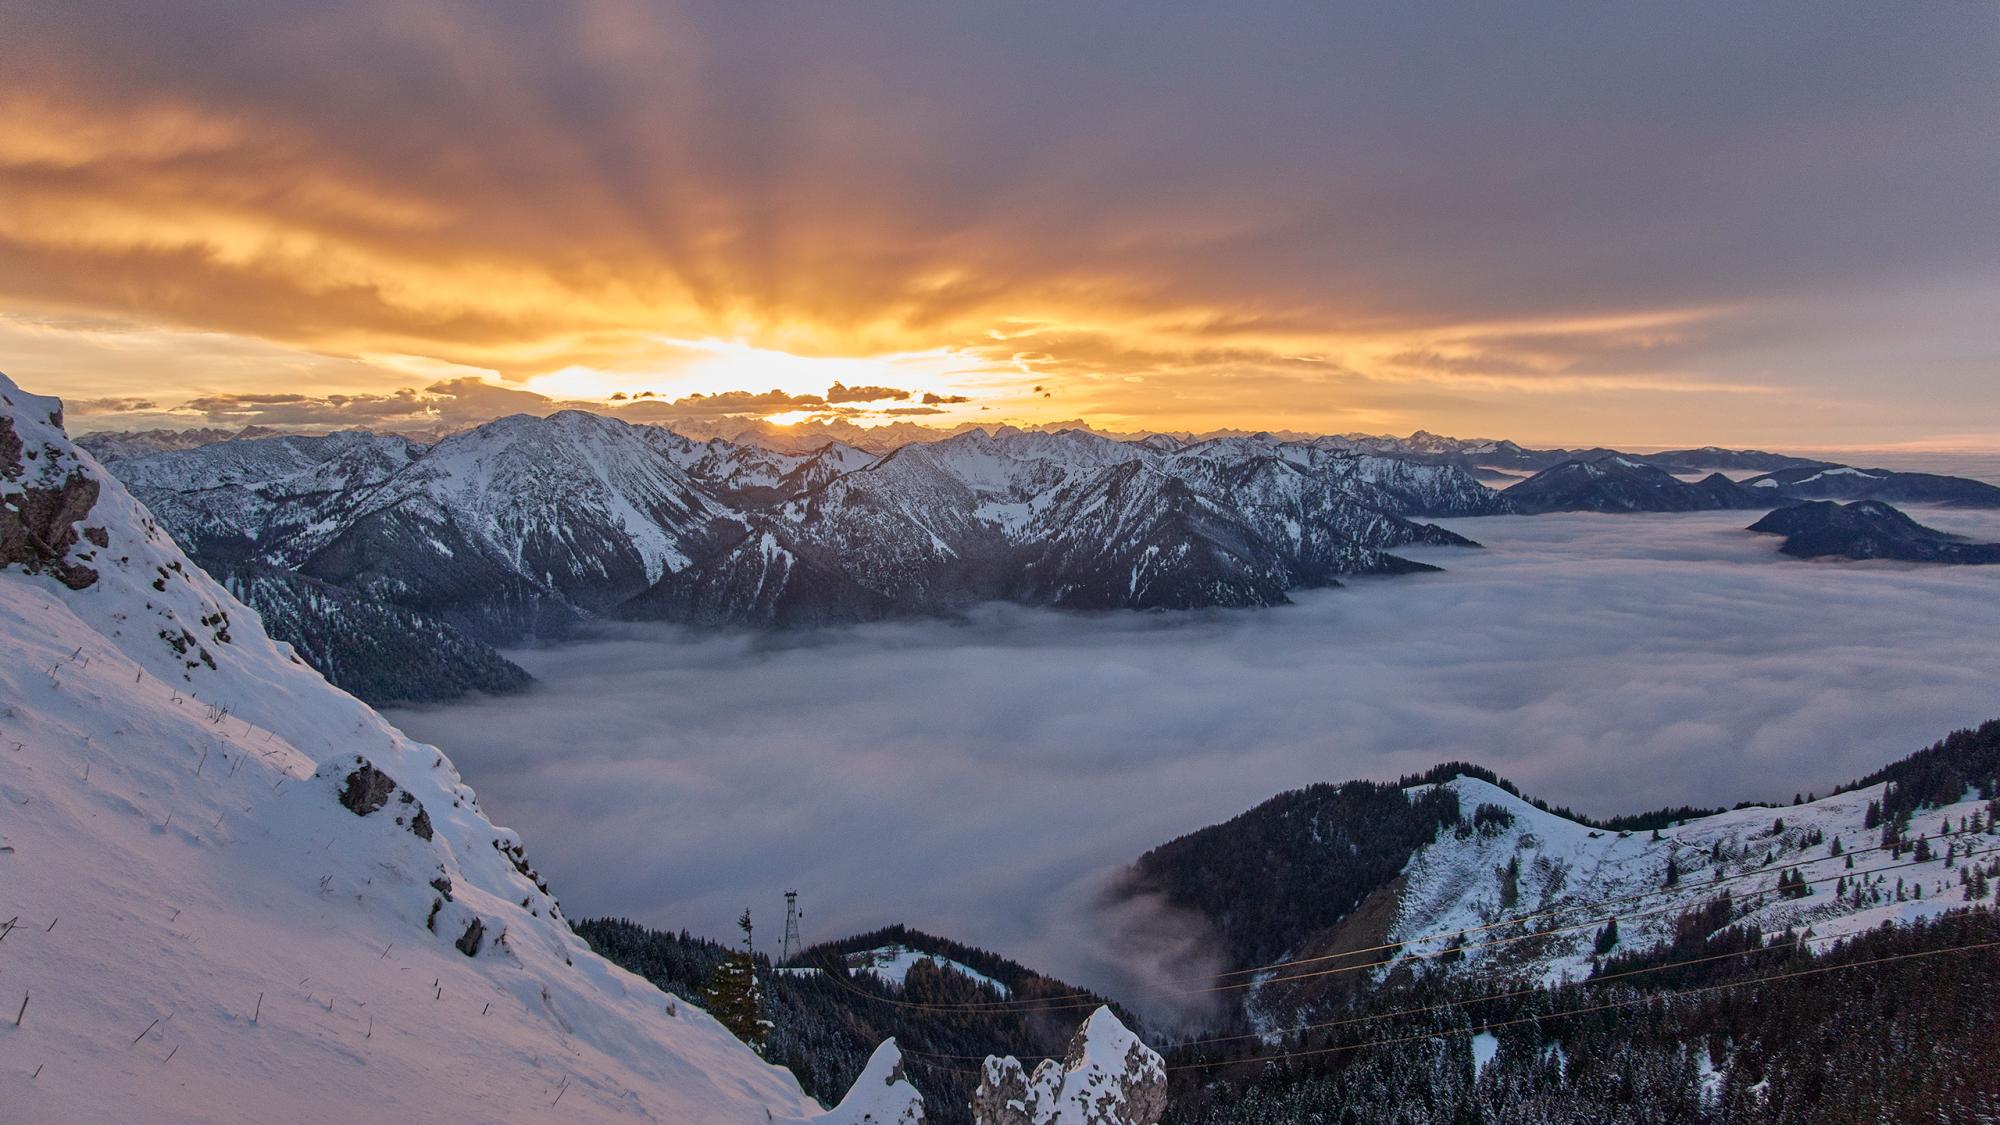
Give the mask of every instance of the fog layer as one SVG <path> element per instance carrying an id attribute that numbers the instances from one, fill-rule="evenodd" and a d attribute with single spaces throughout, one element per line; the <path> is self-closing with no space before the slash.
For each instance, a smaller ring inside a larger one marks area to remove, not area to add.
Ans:
<path id="1" fill-rule="evenodd" d="M 1965 725 L 2000 714 L 2000 569 L 1801 562 L 1777 556 L 1774 539 L 1741 531 L 1754 512 L 1640 517 L 1580 515 L 1455 521 L 1489 549 L 1424 551 L 1446 574 L 1360 581 L 1277 610 L 1083 616 L 991 606 L 965 622 L 877 625 L 781 639 L 636 628 L 588 643 L 509 654 L 542 681 L 529 695 L 393 715 L 411 733 L 447 749 L 497 821 L 519 828 L 571 915 L 622 914 L 656 925 L 722 936 L 745 905 L 755 909 L 764 946 L 776 945 L 785 889 L 801 890 L 808 941 L 900 920 L 1001 951 L 1054 974 L 1116 987 L 1118 958 L 1089 907 L 1097 881 L 1151 846 L 1309 782 L 1392 777 L 1453 758 L 1485 763 L 1536 795 L 1597 814 L 1822 792 Z M 1912 509 L 1917 518 L 1956 531 L 2000 539 L 2000 516 Z"/>

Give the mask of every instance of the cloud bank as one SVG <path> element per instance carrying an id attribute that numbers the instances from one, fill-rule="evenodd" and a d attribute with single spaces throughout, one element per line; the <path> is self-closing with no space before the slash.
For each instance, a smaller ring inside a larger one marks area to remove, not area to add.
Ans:
<path id="1" fill-rule="evenodd" d="M 123 326 L 68 342 L 23 377 L 40 384 L 73 378 L 77 398 L 156 398 L 161 365 L 192 371 L 198 393 L 387 394 L 410 361 L 472 369 L 515 384 L 582 367 L 667 393 L 769 390 L 769 381 L 695 387 L 669 340 L 720 338 L 811 357 L 879 357 L 950 348 L 970 362 L 911 390 L 976 397 L 1027 422 L 1082 415 L 1120 426 L 1506 431 L 1524 440 L 1768 444 L 1918 439 L 2000 411 L 1991 369 L 2000 226 L 1986 220 L 2000 167 L 2000 25 L 1980 6 L 1819 6 L 1807 14 L 1734 5 L 1268 3 L 1247 11 L 1130 2 L 925 6 L 862 2 L 774 12 L 762 6 L 591 0 L 555 5 L 396 0 L 153 6 L 72 0 L 8 6 L 0 100 L 0 311 L 103 318 Z M 285 353 L 232 385 L 212 380 L 247 340 Z"/>
<path id="2" fill-rule="evenodd" d="M 448 749 L 495 819 L 521 829 L 572 914 L 614 913 L 720 935 L 746 904 L 775 925 L 783 889 L 803 891 L 809 939 L 899 920 L 991 947 L 1084 983 L 1123 988 L 1151 964 L 1188 964 L 1179 934 L 1160 934 L 1152 949 L 1122 948 L 1092 906 L 1099 880 L 1152 846 L 1310 782 L 1392 777 L 1453 758 L 1484 762 L 1535 795 L 1598 814 L 1826 791 L 1959 727 L 1999 715 L 1991 674 L 2000 664 L 2000 569 L 1803 563 L 1776 556 L 1774 540 L 1742 531 L 1745 513 L 1674 516 L 1553 516 L 1455 521 L 1488 550 L 1427 552 L 1444 574 L 1360 582 L 1271 611 L 1074 617 L 994 606 L 961 623 L 889 624 L 780 638 L 633 629 L 596 642 L 516 654 L 542 683 L 531 695 L 393 715 L 411 733 Z M 1917 510 L 1924 522 L 2000 540 L 2000 516 Z"/>

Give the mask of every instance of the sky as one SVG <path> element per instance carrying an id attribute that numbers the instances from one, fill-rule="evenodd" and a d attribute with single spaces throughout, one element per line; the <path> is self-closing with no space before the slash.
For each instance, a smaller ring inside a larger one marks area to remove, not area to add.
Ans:
<path id="1" fill-rule="evenodd" d="M 0 366 L 26 386 L 65 397 L 78 430 L 155 425 L 448 427 L 575 402 L 642 420 L 839 418 L 866 424 L 1086 421 L 1113 430 L 1293 429 L 1503 436 L 1539 444 L 2000 449 L 2000 197 L 2000 10 L 1990 5 L 1139 3 L 960 5 L 371 0 L 0 3 Z"/>
<path id="2" fill-rule="evenodd" d="M 991 605 L 961 623 L 913 622 L 777 635 L 629 627 L 592 642 L 511 654 L 541 681 L 527 694 L 389 714 L 397 726 L 449 753 L 496 821 L 520 830 L 570 916 L 623 915 L 663 928 L 724 936 L 744 907 L 775 928 L 787 889 L 801 890 L 809 942 L 902 922 L 1007 954 L 1061 978 L 1126 995 L 1161 965 L 1185 980 L 1190 934 L 1151 912 L 1103 909 L 1105 882 L 1148 849 L 1307 783 L 1398 778 L 1450 760 L 1482 763 L 1536 796 L 1595 816 L 1825 793 L 1993 714 L 1991 669 L 2000 665 L 2000 568 L 1804 562 L 1777 554 L 1775 538 L 1744 531 L 1754 512 L 1646 516 L 1578 514 L 1446 521 L 1485 548 L 1404 550 L 1447 569 L 1440 574 L 1357 580 L 1274 609 L 1088 616 Z M 2000 513 L 1915 509 L 1922 522 L 1987 540 L 2000 539 Z"/>

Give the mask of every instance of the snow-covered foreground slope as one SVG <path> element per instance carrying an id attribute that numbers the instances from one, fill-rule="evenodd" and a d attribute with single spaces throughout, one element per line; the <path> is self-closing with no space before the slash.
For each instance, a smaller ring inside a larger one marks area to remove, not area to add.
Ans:
<path id="1" fill-rule="evenodd" d="M 571 932 L 514 834 L 489 822 L 449 761 L 435 748 L 412 741 L 266 637 L 256 617 L 186 559 L 141 506 L 63 435 L 57 400 L 27 395 L 0 379 L 0 588 L 0 1008 L 0 1118 L 10 1121 L 652 1120 L 678 1122 L 804 1121 L 821 1115 L 790 1073 L 764 1063 L 707 1015 L 599 959 Z M 895 1079 L 892 1046 L 872 1089 L 856 1091 L 875 1111 L 916 1097 Z"/>
<path id="2" fill-rule="evenodd" d="M 1732 909 L 1711 919 L 1729 925 L 1758 927 L 1769 937 L 1791 930 L 1823 949 L 1836 940 L 1892 922 L 1907 922 L 1969 905 L 1960 876 L 2000 857 L 2000 835 L 1993 834 L 1988 802 L 1969 791 L 1961 801 L 1915 813 L 1900 852 L 1882 846 L 1882 829 L 1868 824 L 1870 804 L 1882 802 L 1885 785 L 1879 784 L 1793 806 L 1749 807 L 1689 820 L 1658 831 L 1621 832 L 1592 828 L 1546 811 L 1485 781 L 1462 776 L 1442 784 L 1454 791 L 1471 830 L 1442 832 L 1411 859 L 1388 942 L 1402 942 L 1399 963 L 1463 946 L 1465 967 L 1550 982 L 1587 977 L 1605 917 L 1617 917 L 1617 953 L 1648 949 L 1673 941 L 1681 918 L 1728 895 Z M 1803 882 L 1788 893 L 1781 880 Z"/>

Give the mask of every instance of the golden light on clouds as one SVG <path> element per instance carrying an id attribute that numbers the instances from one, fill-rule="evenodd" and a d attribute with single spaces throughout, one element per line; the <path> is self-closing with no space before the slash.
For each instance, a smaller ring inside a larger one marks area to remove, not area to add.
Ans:
<path id="1" fill-rule="evenodd" d="M 967 378 L 993 371 L 993 362 L 972 352 L 948 348 L 860 357 L 801 355 L 742 342 L 711 339 L 657 339 L 660 350 L 652 370 L 608 370 L 578 365 L 525 379 L 524 388 L 555 398 L 609 400 L 617 393 L 631 398 L 645 393 L 672 398 L 750 390 L 782 392 L 791 395 L 824 395 L 831 387 L 895 389 L 912 397 L 926 393 L 941 395 L 956 393 Z M 894 396 L 848 399 L 852 402 L 890 401 Z"/>
<path id="2" fill-rule="evenodd" d="M 74 3 L 9 13 L 14 50 L 0 81 L 0 370 L 75 400 L 80 424 L 467 424 L 486 412 L 594 403 L 653 418 L 837 418 L 862 424 L 1087 421 L 1115 429 L 1439 430 L 1564 444 L 1914 440 L 1960 423 L 1883 390 L 1882 372 L 1918 373 L 1969 402 L 1992 396 L 1990 320 L 1976 309 L 2000 293 L 1985 235 L 1950 222 L 1995 176 L 1961 150 L 1943 163 L 1923 139 L 1991 127 L 1974 34 L 1908 46 L 1899 130 L 1868 118 L 1873 145 L 1811 144 L 1844 128 L 1840 98 L 1786 100 L 1766 57 L 1699 60 L 1774 90 L 1761 117 L 1703 87 L 1645 107 L 1620 106 L 1674 35 L 1604 73 L 1546 75 L 1561 100 L 1494 34 L 1450 73 L 1404 71 L 1357 34 L 1332 34 L 1320 9 L 1219 27 L 1190 13 L 1150 12 L 1138 51 L 1131 22 L 1085 6 L 1036 10 L 1051 30 L 1024 38 L 1017 13 L 826 8 L 776 22 L 752 12 L 608 0 L 502 10 L 434 3 L 243 4 L 226 16 Z M 1837 69 L 1790 79 L 1843 94 L 1850 79 Z M 1773 158 L 1771 121 L 1796 122 L 1786 149 Z M 1962 89 L 1924 85 L 1964 63 Z M 1732 21 L 1731 50 L 1762 34 Z"/>

